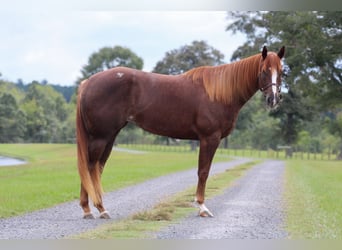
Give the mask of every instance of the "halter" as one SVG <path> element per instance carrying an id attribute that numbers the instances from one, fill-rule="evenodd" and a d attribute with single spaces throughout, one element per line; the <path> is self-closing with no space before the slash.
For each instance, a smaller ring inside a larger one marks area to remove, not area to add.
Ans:
<path id="1" fill-rule="evenodd" d="M 277 86 L 277 83 L 269 83 L 264 86 L 259 88 L 260 91 L 263 92 L 270 87 L 275 86 L 276 86 L 278 91 L 279 91 L 280 87 Z M 260 74 L 261 74 L 260 72 L 257 79 L 257 83 L 259 84 L 260 78 Z"/>
<path id="2" fill-rule="evenodd" d="M 261 87 L 260 86 L 260 91 L 264 92 L 265 90 L 272 86 L 277 86 L 277 83 L 270 83 L 265 86 Z M 278 90 L 278 87 L 277 88 Z"/>

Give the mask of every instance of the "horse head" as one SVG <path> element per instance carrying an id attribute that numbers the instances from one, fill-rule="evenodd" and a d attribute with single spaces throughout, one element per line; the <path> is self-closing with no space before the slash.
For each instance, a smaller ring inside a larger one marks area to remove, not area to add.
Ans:
<path id="1" fill-rule="evenodd" d="M 258 85 L 259 89 L 263 92 L 266 102 L 267 106 L 271 108 L 275 108 L 279 103 L 281 99 L 281 93 L 280 95 L 281 85 L 281 79 L 282 71 L 281 60 L 284 56 L 285 50 L 284 46 L 280 49 L 278 53 L 268 52 L 266 46 L 264 46 L 262 52 L 262 57 L 260 65 L 260 70 L 258 78 Z"/>

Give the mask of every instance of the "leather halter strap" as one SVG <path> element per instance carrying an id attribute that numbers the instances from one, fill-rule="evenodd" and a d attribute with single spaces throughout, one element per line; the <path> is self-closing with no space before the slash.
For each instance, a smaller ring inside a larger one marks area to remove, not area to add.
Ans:
<path id="1" fill-rule="evenodd" d="M 272 86 L 277 86 L 277 84 L 275 83 L 270 83 L 262 87 L 260 87 L 260 90 L 263 92 L 267 89 Z"/>

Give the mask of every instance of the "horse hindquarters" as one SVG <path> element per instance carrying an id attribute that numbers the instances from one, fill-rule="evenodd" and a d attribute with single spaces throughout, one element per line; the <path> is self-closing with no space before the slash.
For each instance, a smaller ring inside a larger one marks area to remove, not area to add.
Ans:
<path id="1" fill-rule="evenodd" d="M 78 163 L 78 168 L 81 181 L 80 204 L 84 212 L 84 218 L 94 218 L 89 207 L 89 196 L 93 202 L 95 207 L 99 210 L 101 218 L 109 218 L 109 216 L 103 205 L 102 196 L 103 192 L 101 184 L 101 175 L 105 164 L 111 152 L 114 141 L 116 136 L 122 127 L 127 123 L 123 121 L 116 128 L 106 129 L 109 136 L 103 136 L 102 133 L 98 135 L 93 133 L 90 135 L 86 125 L 82 111 L 82 106 L 85 102 L 85 100 L 81 101 L 82 93 L 81 95 L 82 89 L 86 86 L 80 86 L 80 91 L 78 96 L 76 120 L 77 130 L 77 141 Z M 101 125 L 105 121 L 99 121 L 91 116 L 87 115 L 86 119 L 87 123 L 91 123 L 93 128 Z"/>

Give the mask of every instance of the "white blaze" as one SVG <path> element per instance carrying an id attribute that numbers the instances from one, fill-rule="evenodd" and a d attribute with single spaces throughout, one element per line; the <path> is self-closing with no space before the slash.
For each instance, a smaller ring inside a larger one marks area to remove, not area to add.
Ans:
<path id="1" fill-rule="evenodd" d="M 277 80 L 278 74 L 276 70 L 273 70 L 272 75 L 272 83 L 276 83 L 275 84 L 277 83 Z M 275 85 L 272 85 L 272 91 L 274 95 L 275 96 L 277 92 L 277 86 Z"/>
<path id="2" fill-rule="evenodd" d="M 275 107 L 276 103 L 277 89 L 277 85 L 272 85 L 273 99 L 273 104 Z M 278 74 L 276 70 L 273 70 L 272 73 L 272 83 L 273 83 L 277 84 L 277 80 Z"/>

